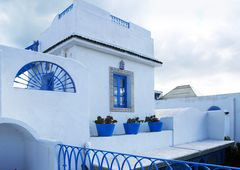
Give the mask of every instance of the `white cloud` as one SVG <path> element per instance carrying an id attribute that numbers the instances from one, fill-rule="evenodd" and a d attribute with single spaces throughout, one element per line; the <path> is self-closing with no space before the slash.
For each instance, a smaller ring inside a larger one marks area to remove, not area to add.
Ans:
<path id="1" fill-rule="evenodd" d="M 9 45 L 11 46 L 23 48 L 25 47 L 41 33 L 45 29 L 49 26 L 53 17 L 53 12 L 56 16 L 56 14 L 60 9 L 64 9 L 71 2 L 67 2 L 62 1 L 60 2 L 56 0 L 49 1 L 43 0 L 39 1 L 21 0 L 22 1 L 16 0 L 8 0 L 6 1 L 1 1 L 0 4 L 0 34 L 0 40 L 1 44 Z M 2 15 L 6 16 L 4 22 L 2 19 Z M 6 20 L 7 17 L 7 22 Z"/>

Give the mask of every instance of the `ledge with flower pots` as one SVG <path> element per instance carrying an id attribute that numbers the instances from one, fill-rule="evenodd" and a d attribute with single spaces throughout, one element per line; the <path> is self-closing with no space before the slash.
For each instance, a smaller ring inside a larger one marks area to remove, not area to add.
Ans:
<path id="1" fill-rule="evenodd" d="M 165 148 L 173 145 L 173 131 L 171 127 L 168 128 L 169 122 L 165 121 L 166 118 L 162 119 L 161 120 L 154 115 L 150 116 L 146 116 L 144 121 L 138 117 L 130 118 L 125 122 L 121 122 L 121 123 L 116 120 L 111 116 L 104 117 L 98 116 L 94 122 L 96 123 L 96 128 L 99 136 L 94 136 L 90 137 L 90 139 L 88 143 L 88 147 L 91 147 L 97 149 L 113 151 L 117 152 L 134 153 L 147 151 L 151 150 Z M 122 128 L 124 132 L 119 134 L 113 134 L 115 127 Z M 143 131 L 139 129 L 143 128 L 146 129 L 146 126 L 148 126 L 148 131 Z"/>
<path id="2" fill-rule="evenodd" d="M 90 146 L 93 148 L 97 149 L 113 151 L 117 152 L 134 153 L 147 151 L 152 150 L 157 148 L 159 149 L 167 147 L 172 146 L 172 141 L 173 131 L 171 130 L 162 130 L 164 131 L 156 132 L 146 132 L 138 133 L 136 136 L 135 134 L 131 135 L 114 135 L 110 137 L 90 137 Z"/>

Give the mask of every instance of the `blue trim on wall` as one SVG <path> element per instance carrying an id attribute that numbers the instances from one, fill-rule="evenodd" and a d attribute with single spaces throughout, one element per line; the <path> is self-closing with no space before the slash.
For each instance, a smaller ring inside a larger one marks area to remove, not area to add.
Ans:
<path id="1" fill-rule="evenodd" d="M 30 69 L 34 67 L 35 66 L 34 63 L 30 63 L 26 65 L 21 68 L 16 75 L 16 77 L 17 77 L 25 72 Z"/>
<path id="2" fill-rule="evenodd" d="M 217 106 L 211 106 L 208 110 L 208 111 L 212 111 L 221 110 L 221 108 Z"/>
<path id="3" fill-rule="evenodd" d="M 38 41 L 34 41 L 33 44 L 25 48 L 27 50 L 38 51 L 39 49 L 39 41 L 37 40 Z"/>
<path id="4" fill-rule="evenodd" d="M 62 12 L 58 15 L 58 19 L 60 19 L 69 12 L 73 9 L 73 4 L 72 4 L 68 7 Z"/>
<path id="5" fill-rule="evenodd" d="M 121 26 L 125 27 L 129 29 L 130 27 L 130 23 L 119 18 L 115 16 L 111 15 L 110 14 L 112 21 L 113 22 L 119 24 Z"/>

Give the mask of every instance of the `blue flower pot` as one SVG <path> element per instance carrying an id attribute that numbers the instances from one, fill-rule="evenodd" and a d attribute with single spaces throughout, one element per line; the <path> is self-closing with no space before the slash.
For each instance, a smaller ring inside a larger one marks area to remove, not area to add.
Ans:
<path id="1" fill-rule="evenodd" d="M 98 132 L 98 136 L 112 136 L 113 135 L 114 127 L 115 129 L 115 124 L 96 124 L 97 132 Z"/>
<path id="2" fill-rule="evenodd" d="M 151 133 L 152 132 L 159 132 L 163 129 L 162 128 L 163 123 L 161 122 L 148 122 L 149 128 Z"/>
<path id="3" fill-rule="evenodd" d="M 124 129 L 126 134 L 137 134 L 139 130 L 140 124 L 141 123 L 124 123 L 123 126 L 124 124 Z"/>

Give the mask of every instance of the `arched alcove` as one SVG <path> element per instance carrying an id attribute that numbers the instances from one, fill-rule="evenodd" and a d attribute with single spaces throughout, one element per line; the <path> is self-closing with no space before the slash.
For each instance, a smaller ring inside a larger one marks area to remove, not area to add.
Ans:
<path id="1" fill-rule="evenodd" d="M 38 143 L 37 139 L 35 139 L 34 135 L 25 128 L 19 125 L 12 123 L 0 123 L 0 169 L 7 170 L 30 170 L 33 166 L 34 155 L 37 147 Z"/>

